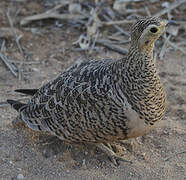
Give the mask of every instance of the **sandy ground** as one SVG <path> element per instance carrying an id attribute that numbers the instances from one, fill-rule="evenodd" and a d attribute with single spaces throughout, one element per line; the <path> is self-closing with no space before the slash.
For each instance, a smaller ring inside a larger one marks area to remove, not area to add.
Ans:
<path id="1" fill-rule="evenodd" d="M 0 107 L 0 179 L 5 180 L 10 180 L 17 179 L 17 174 L 22 174 L 28 180 L 56 179 L 69 180 L 130 180 L 140 179 L 147 180 L 152 179 L 156 180 L 173 179 L 182 180 L 186 179 L 186 158 L 185 154 L 186 148 L 186 57 L 178 52 L 170 51 L 162 61 L 157 60 L 158 67 L 160 75 L 168 96 L 169 106 L 166 116 L 159 127 L 144 136 L 132 141 L 127 141 L 122 145 L 116 145 L 126 159 L 132 161 L 133 165 L 122 161 L 118 167 L 113 166 L 104 153 L 90 145 L 74 145 L 66 144 L 54 137 L 47 134 L 38 133 L 30 130 L 22 124 L 12 123 L 16 119 L 17 113 L 8 106 Z M 45 26 L 35 24 L 35 27 L 16 27 L 23 35 L 21 43 L 27 56 L 26 62 L 33 62 L 38 64 L 30 64 L 25 65 L 24 70 L 27 75 L 24 80 L 21 81 L 14 77 L 0 60 L 0 102 L 4 101 L 8 98 L 16 99 L 23 98 L 12 91 L 17 88 L 37 88 L 51 79 L 64 70 L 73 63 L 79 59 L 112 57 L 117 58 L 122 57 L 116 53 L 100 48 L 100 52 L 90 54 L 87 52 L 77 52 L 73 50 L 72 43 L 78 39 L 79 35 L 79 30 L 70 27 L 54 28 L 54 24 L 46 22 Z M 13 38 L 8 33 L 5 39 L 6 45 L 6 49 L 5 54 L 10 58 L 18 61 L 22 58 Z M 0 34 L 3 28 L 9 28 L 6 18 L 6 12 L 8 5 L 5 1 L 0 1 Z M 24 7 L 22 16 L 28 7 Z M 0 41 L 2 43 L 4 36 Z M 41 6 L 38 11 L 42 10 Z"/>

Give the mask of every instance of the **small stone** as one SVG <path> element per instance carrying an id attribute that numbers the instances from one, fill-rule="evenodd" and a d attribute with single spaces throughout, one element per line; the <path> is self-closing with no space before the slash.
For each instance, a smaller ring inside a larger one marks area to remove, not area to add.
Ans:
<path id="1" fill-rule="evenodd" d="M 37 68 L 32 68 L 33 71 L 37 72 L 41 71 Z"/>
<path id="2" fill-rule="evenodd" d="M 72 3 L 70 4 L 68 9 L 71 14 L 74 14 L 81 13 L 81 5 L 77 3 Z"/>
<path id="3" fill-rule="evenodd" d="M 18 174 L 17 177 L 18 180 L 23 180 L 24 178 L 23 174 Z"/>
<path id="4" fill-rule="evenodd" d="M 31 28 L 31 32 L 34 34 L 40 34 L 40 30 L 37 28 Z M 31 43 L 31 45 L 32 45 L 32 44 Z"/>
<path id="5" fill-rule="evenodd" d="M 62 24 L 57 20 L 56 23 L 56 27 L 60 28 L 61 27 L 64 25 Z"/>
<path id="6" fill-rule="evenodd" d="M 35 60 L 38 61 L 40 60 L 39 57 L 35 57 Z"/>
<path id="7" fill-rule="evenodd" d="M 127 11 L 126 10 L 126 2 L 124 1 L 120 1 L 116 0 L 114 4 L 113 5 L 113 9 L 119 12 L 120 13 Z"/>
<path id="8" fill-rule="evenodd" d="M 82 164 L 84 166 L 86 166 L 86 160 L 84 158 Z"/>
<path id="9" fill-rule="evenodd" d="M 161 5 L 162 7 L 167 8 L 169 7 L 170 3 L 168 2 L 163 2 Z"/>

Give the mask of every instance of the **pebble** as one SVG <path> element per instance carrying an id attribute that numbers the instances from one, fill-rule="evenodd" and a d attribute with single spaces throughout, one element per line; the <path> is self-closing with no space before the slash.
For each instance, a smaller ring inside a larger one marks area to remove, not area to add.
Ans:
<path id="1" fill-rule="evenodd" d="M 8 162 L 11 164 L 13 164 L 13 162 L 11 161 Z"/>
<path id="2" fill-rule="evenodd" d="M 81 9 L 82 9 L 80 4 L 76 3 L 71 3 L 70 2 L 69 7 L 68 9 L 70 13 L 74 14 L 81 13 Z"/>
<path id="3" fill-rule="evenodd" d="M 163 2 L 161 5 L 162 7 L 167 8 L 169 7 L 170 3 L 168 2 Z"/>
<path id="4" fill-rule="evenodd" d="M 23 180 L 24 178 L 23 174 L 18 174 L 17 177 L 18 180 Z"/>
<path id="5" fill-rule="evenodd" d="M 83 159 L 82 166 L 86 166 L 86 161 L 87 160 Z"/>
<path id="6" fill-rule="evenodd" d="M 37 68 L 32 68 L 33 71 L 39 72 L 40 70 Z"/>

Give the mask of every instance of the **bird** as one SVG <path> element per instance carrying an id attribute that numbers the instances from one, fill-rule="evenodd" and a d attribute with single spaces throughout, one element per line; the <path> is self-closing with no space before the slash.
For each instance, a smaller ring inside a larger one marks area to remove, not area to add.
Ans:
<path id="1" fill-rule="evenodd" d="M 118 142 L 128 139 L 142 136 L 154 128 L 157 123 L 162 120 L 166 112 L 167 106 L 166 94 L 157 71 L 155 60 L 153 57 L 153 51 L 155 42 L 164 32 L 168 22 L 157 17 L 145 17 L 136 21 L 131 28 L 131 42 L 127 55 L 119 59 L 109 59 L 88 60 L 74 64 L 60 74 L 53 80 L 47 83 L 38 89 L 17 89 L 16 92 L 26 94 L 32 96 L 26 104 L 18 101 L 8 99 L 7 101 L 13 108 L 19 112 L 19 116 L 27 125 L 30 128 L 37 131 L 46 131 L 66 142 L 90 143 L 94 144 L 105 152 L 115 165 L 119 159 L 125 161 L 125 159 L 115 153 L 111 147 L 111 143 Z"/>

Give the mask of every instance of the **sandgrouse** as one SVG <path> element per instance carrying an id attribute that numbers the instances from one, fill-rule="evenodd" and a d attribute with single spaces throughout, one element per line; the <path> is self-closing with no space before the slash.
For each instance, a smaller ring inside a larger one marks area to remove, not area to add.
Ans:
<path id="1" fill-rule="evenodd" d="M 7 100 L 8 103 L 19 112 L 21 118 L 28 126 L 34 130 L 43 131 L 47 131 L 65 141 L 70 142 L 79 142 L 94 143 L 108 154 L 114 163 L 116 163 L 115 158 L 124 159 L 115 154 L 110 147 L 109 143 L 116 142 L 130 138 L 134 138 L 143 135 L 153 128 L 155 123 L 162 119 L 166 110 L 166 95 L 156 69 L 155 63 L 153 57 L 153 48 L 155 42 L 160 36 L 164 32 L 167 21 L 154 17 L 139 19 L 133 26 L 131 32 L 131 44 L 127 56 L 117 60 L 111 59 L 85 61 L 78 64 L 74 64 L 64 72 L 60 74 L 57 78 L 38 89 L 20 89 L 15 91 L 33 96 L 27 104 L 12 100 Z"/>

